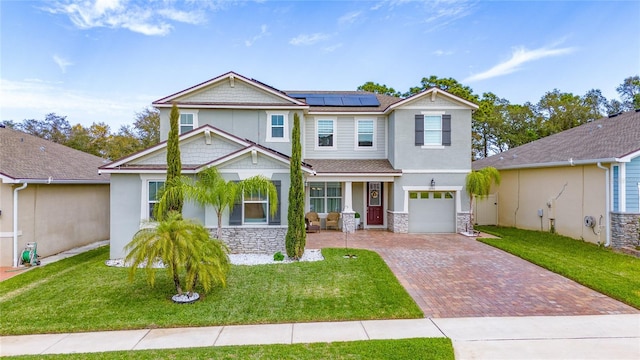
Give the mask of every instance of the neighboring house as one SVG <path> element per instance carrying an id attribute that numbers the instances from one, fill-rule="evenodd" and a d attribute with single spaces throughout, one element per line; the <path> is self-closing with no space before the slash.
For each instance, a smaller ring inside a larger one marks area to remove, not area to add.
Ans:
<path id="1" fill-rule="evenodd" d="M 157 190 L 161 188 L 166 175 L 166 145 L 169 129 L 169 113 L 173 103 L 180 109 L 180 147 L 184 174 L 193 176 L 206 167 L 215 166 L 229 180 L 239 180 L 259 174 L 272 179 L 280 191 L 280 205 L 276 217 L 268 216 L 267 199 L 258 195 L 244 197 L 232 212 L 224 215 L 223 239 L 229 243 L 233 251 L 268 253 L 283 250 L 287 224 L 290 142 L 294 113 L 301 118 L 301 140 L 307 211 L 316 211 L 324 220 L 329 212 L 341 212 L 340 225 L 344 231 L 354 231 L 354 212 L 361 213 L 363 228 L 388 230 L 395 232 L 463 232 L 468 216 L 468 198 L 464 190 L 464 181 L 471 168 L 471 115 L 476 105 L 441 90 L 433 88 L 405 99 L 356 91 L 282 91 L 235 73 L 230 72 L 153 102 L 160 111 L 161 144 L 101 167 L 101 172 L 111 174 L 112 198 L 111 220 L 112 258 L 124 256 L 123 249 L 144 221 L 149 219 Z M 186 203 L 184 216 L 198 219 L 213 231 L 217 225 L 214 211 Z"/>
<path id="2" fill-rule="evenodd" d="M 98 175 L 98 167 L 105 164 L 104 159 L 12 129 L 0 127 L 0 266 L 15 266 L 18 258 L 28 242 L 37 242 L 37 253 L 42 256 L 47 256 L 97 241 L 109 239 L 109 174 Z"/>
<path id="3" fill-rule="evenodd" d="M 473 169 L 491 166 L 501 171 L 502 183 L 493 189 L 493 197 L 478 208 L 478 219 L 494 218 L 492 222 L 505 226 L 548 231 L 553 227 L 557 233 L 595 243 L 599 242 L 616 247 L 638 244 L 638 222 L 640 215 L 640 111 L 632 111 L 591 122 L 474 162 Z"/>

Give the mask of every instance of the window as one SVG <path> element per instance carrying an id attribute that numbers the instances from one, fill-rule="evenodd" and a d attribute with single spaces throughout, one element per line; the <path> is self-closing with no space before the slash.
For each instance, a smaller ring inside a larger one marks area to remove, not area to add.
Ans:
<path id="1" fill-rule="evenodd" d="M 439 114 L 427 113 L 420 115 L 415 115 L 415 145 L 427 148 L 432 147 L 439 148 L 443 146 L 451 146 L 451 115 L 445 114 Z"/>
<path id="2" fill-rule="evenodd" d="M 342 212 L 342 194 L 341 183 L 337 182 L 330 182 L 326 183 L 320 182 L 312 182 L 310 185 L 310 210 L 319 213 L 338 212 Z"/>
<path id="3" fill-rule="evenodd" d="M 275 214 L 272 215 L 269 206 L 269 201 L 268 194 L 257 191 L 239 196 L 231 211 L 229 218 L 229 225 L 281 225 L 280 214 L 280 208 L 276 209 Z M 281 183 L 278 179 L 272 181 L 276 189 L 278 203 L 278 207 L 282 206 L 280 200 Z"/>
<path id="4" fill-rule="evenodd" d="M 165 181 L 148 181 L 148 211 L 147 215 L 149 220 L 154 220 L 153 212 L 155 207 L 158 202 L 158 197 L 162 191 L 164 187 Z"/>
<path id="5" fill-rule="evenodd" d="M 281 112 L 275 113 L 267 112 L 267 130 L 266 141 L 271 142 L 289 142 L 288 121 L 288 112 L 283 113 Z"/>
<path id="6" fill-rule="evenodd" d="M 424 145 L 442 145 L 442 121 L 441 116 L 424 116 Z"/>
<path id="7" fill-rule="evenodd" d="M 357 120 L 357 144 L 359 148 L 373 148 L 374 142 L 374 120 Z"/>
<path id="8" fill-rule="evenodd" d="M 259 191 L 248 194 L 244 194 L 243 205 L 244 219 L 244 223 L 249 224 L 255 224 L 260 223 L 265 224 L 267 223 L 268 205 L 268 198 L 267 194 L 262 193 Z"/>
<path id="9" fill-rule="evenodd" d="M 321 148 L 331 148 L 335 147 L 334 130 L 334 120 L 317 120 L 317 146 Z"/>
<path id="10" fill-rule="evenodd" d="M 183 113 L 181 114 L 180 115 L 180 134 L 185 133 L 194 129 L 194 114 L 192 113 Z"/>

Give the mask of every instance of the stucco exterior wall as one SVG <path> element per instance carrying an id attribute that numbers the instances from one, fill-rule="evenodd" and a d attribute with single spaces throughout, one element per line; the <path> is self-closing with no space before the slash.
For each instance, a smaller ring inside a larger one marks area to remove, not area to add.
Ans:
<path id="1" fill-rule="evenodd" d="M 594 243 L 606 241 L 606 214 L 605 171 L 594 165 L 581 166 L 514 170 L 504 170 L 500 172 L 502 180 L 500 185 L 491 190 L 498 193 L 498 224 L 502 226 L 511 226 L 525 229 L 549 231 L 553 220 L 556 232 L 560 234 Z M 584 216 L 593 216 L 597 222 L 594 229 L 584 226 Z M 540 208 L 543 212 L 543 217 L 537 216 Z"/>
<path id="2" fill-rule="evenodd" d="M 27 242 L 37 242 L 37 251 L 40 256 L 50 256 L 72 248 L 98 241 L 110 239 L 110 220 L 109 216 L 110 206 L 109 200 L 110 194 L 109 185 L 67 185 L 45 184 L 30 184 L 18 193 L 18 231 L 20 235 L 18 241 L 18 250 L 20 254 Z M 4 266 L 11 266 L 13 259 L 13 193 L 11 184 L 2 184 L 2 228 L 0 263 Z"/>
<path id="3" fill-rule="evenodd" d="M 319 115 L 305 117 L 304 150 L 305 158 L 312 159 L 385 159 L 387 146 L 386 142 L 387 135 L 386 117 L 380 116 L 337 116 L 329 115 L 325 116 Z M 317 138 L 316 121 L 319 119 L 334 119 L 334 142 L 335 148 L 317 148 Z M 374 120 L 374 145 L 371 149 L 365 148 L 358 148 L 357 143 L 357 120 Z"/>

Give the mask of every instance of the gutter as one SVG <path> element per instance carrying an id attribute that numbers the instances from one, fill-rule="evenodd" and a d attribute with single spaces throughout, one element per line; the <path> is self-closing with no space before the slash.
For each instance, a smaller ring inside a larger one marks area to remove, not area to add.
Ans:
<path id="1" fill-rule="evenodd" d="M 111 182 L 108 180 L 55 180 L 52 178 L 47 179 L 15 179 L 4 181 L 5 183 L 18 184 L 108 184 Z"/>
<path id="2" fill-rule="evenodd" d="M 498 163 L 493 165 L 487 165 L 483 167 L 489 166 L 494 166 L 498 170 L 504 170 L 527 169 L 535 168 L 558 167 L 565 166 L 588 165 L 596 165 L 602 163 L 607 163 L 622 162 L 620 158 L 604 158 L 602 159 L 576 160 L 570 159 L 563 161 L 550 162 L 544 163 L 524 164 L 520 165 L 502 166 Z M 474 170 L 476 170 L 482 167 L 474 167 Z"/>
<path id="3" fill-rule="evenodd" d="M 605 170 L 605 183 L 606 193 L 605 191 L 606 204 L 605 208 L 606 208 L 605 220 L 606 226 L 606 236 L 605 247 L 610 247 L 610 185 L 609 172 L 609 168 L 602 166 L 601 162 L 597 162 L 597 167 Z"/>
<path id="4" fill-rule="evenodd" d="M 13 202 L 13 264 L 18 267 L 18 226 L 18 191 L 25 189 L 28 185 L 27 183 L 23 183 L 22 186 L 18 187 L 14 189 Z"/>

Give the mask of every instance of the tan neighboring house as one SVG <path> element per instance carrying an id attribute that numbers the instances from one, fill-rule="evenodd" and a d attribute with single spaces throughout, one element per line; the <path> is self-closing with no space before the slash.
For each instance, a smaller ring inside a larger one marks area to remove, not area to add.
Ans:
<path id="1" fill-rule="evenodd" d="M 98 175 L 98 167 L 106 163 L 101 158 L 12 129 L 0 127 L 0 266 L 15 266 L 23 250 L 28 242 L 37 242 L 37 251 L 39 256 L 49 256 L 69 249 L 109 238 L 110 187 L 108 174 Z"/>
<path id="2" fill-rule="evenodd" d="M 560 234 L 594 243 L 600 243 L 617 248 L 637 245 L 639 240 L 640 195 L 640 111 L 631 111 L 588 123 L 474 162 L 472 167 L 477 170 L 491 165 L 501 171 L 502 183 L 493 189 L 490 197 L 478 205 L 476 212 L 478 224 L 491 224 L 546 231 L 554 230 Z"/>

